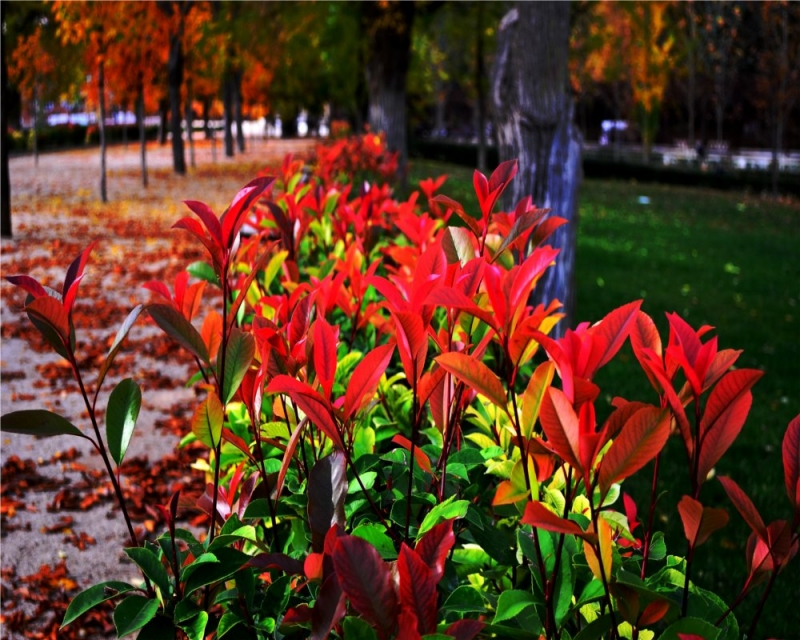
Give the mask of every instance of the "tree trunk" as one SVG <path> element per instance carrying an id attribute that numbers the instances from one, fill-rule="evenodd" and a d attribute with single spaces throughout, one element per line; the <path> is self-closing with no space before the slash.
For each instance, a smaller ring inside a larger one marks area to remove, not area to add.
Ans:
<path id="1" fill-rule="evenodd" d="M 140 160 L 142 180 L 142 184 L 144 188 L 148 188 L 148 179 L 146 159 L 146 134 L 145 121 L 144 90 L 143 81 L 141 77 L 137 94 L 137 115 L 140 143 Z"/>
<path id="2" fill-rule="evenodd" d="M 399 152 L 398 172 L 404 177 L 408 156 L 406 98 L 406 81 L 411 55 L 411 33 L 415 10 L 415 2 L 377 2 L 371 1 L 362 3 L 362 12 L 367 40 L 366 80 L 369 99 L 369 125 L 372 131 L 385 133 L 389 149 Z"/>
<path id="3" fill-rule="evenodd" d="M 1 78 L 2 88 L 2 107 L 0 111 L 0 127 L 2 131 L 2 145 L 0 149 L 0 236 L 7 238 L 12 238 L 12 224 L 10 200 L 10 186 L 8 144 L 8 111 L 7 107 L 10 103 L 8 93 L 8 75 L 5 36 L 0 41 L 2 60 Z M 6 2 L 0 2 L 0 24 L 4 24 L 6 19 Z"/>
<path id="4" fill-rule="evenodd" d="M 167 126 L 168 114 L 168 102 L 164 99 L 160 99 L 158 106 L 159 121 L 158 142 L 160 146 L 166 144 L 167 138 L 167 132 L 168 124 Z"/>
<path id="5" fill-rule="evenodd" d="M 478 168 L 482 173 L 487 173 L 486 132 L 486 106 L 485 75 L 483 25 L 485 11 L 483 2 L 479 2 L 477 6 L 476 19 L 476 49 L 475 70 L 477 120 L 478 148 L 477 147 Z"/>
<path id="6" fill-rule="evenodd" d="M 192 88 L 192 83 L 190 77 L 187 81 L 187 96 L 185 108 L 185 115 L 187 136 L 187 140 L 189 148 L 190 158 L 190 165 L 192 168 L 196 167 L 195 156 L 195 149 L 193 139 L 193 131 Z"/>
<path id="7" fill-rule="evenodd" d="M 581 136 L 573 120 L 574 106 L 568 91 L 569 2 L 520 2 L 503 18 L 499 30 L 495 65 L 492 76 L 492 99 L 497 127 L 500 160 L 519 159 L 519 173 L 506 192 L 504 208 L 511 211 L 520 199 L 530 194 L 537 206 L 552 209 L 553 214 L 567 219 L 568 223 L 557 230 L 548 242 L 561 250 L 555 267 L 549 268 L 534 292 L 534 302 L 561 300 L 567 317 L 554 329 L 554 335 L 562 335 L 566 327 L 572 325 L 575 317 L 575 297 L 574 274 L 577 231 L 577 199 L 581 173 Z"/>
<path id="8" fill-rule="evenodd" d="M 32 103 L 33 111 L 33 141 L 34 163 L 35 167 L 38 167 L 39 158 L 38 131 L 38 116 L 39 112 L 38 93 L 36 87 L 34 87 L 34 98 Z"/>
<path id="9" fill-rule="evenodd" d="M 186 175 L 186 165 L 182 133 L 181 92 L 181 85 L 183 81 L 183 71 L 184 59 L 181 40 L 183 27 L 182 21 L 177 33 L 171 35 L 168 63 L 168 77 L 171 123 L 173 166 L 174 172 L 179 175 Z"/>
<path id="10" fill-rule="evenodd" d="M 106 139 L 105 120 L 106 116 L 105 99 L 105 75 L 104 62 L 102 58 L 99 64 L 98 75 L 99 116 L 99 124 L 98 129 L 99 133 L 100 153 L 100 196 L 103 203 L 108 201 L 107 195 L 106 174 Z"/>
<path id="11" fill-rule="evenodd" d="M 224 140 L 225 156 L 230 158 L 234 157 L 234 142 L 232 128 L 234 118 L 233 113 L 234 90 L 233 81 L 233 72 L 229 69 L 225 74 L 223 80 L 223 100 L 224 122 Z"/>
<path id="12" fill-rule="evenodd" d="M 240 153 L 245 153 L 245 142 L 243 124 L 243 106 L 242 83 L 242 70 L 240 68 L 235 71 L 233 78 L 234 86 L 234 114 L 236 125 L 236 134 L 237 146 Z"/>
<path id="13" fill-rule="evenodd" d="M 688 145 L 690 149 L 695 149 L 695 116 L 696 84 L 696 56 L 695 52 L 697 44 L 697 39 L 696 20 L 694 10 L 694 5 L 691 0 L 687 5 L 690 34 L 688 70 L 689 74 L 688 79 Z"/>

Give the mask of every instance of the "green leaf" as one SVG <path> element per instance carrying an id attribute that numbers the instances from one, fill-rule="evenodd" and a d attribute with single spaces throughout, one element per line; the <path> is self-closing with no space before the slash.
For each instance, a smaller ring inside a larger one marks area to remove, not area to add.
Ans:
<path id="1" fill-rule="evenodd" d="M 178 624 L 185 622 L 195 617 L 203 611 L 192 599 L 182 599 L 177 604 L 174 610 L 173 619 L 177 625 Z"/>
<path id="2" fill-rule="evenodd" d="M 497 624 L 501 622 L 513 619 L 529 607 L 533 606 L 537 603 L 532 593 L 526 591 L 516 590 L 508 590 L 501 593 L 499 597 L 494 618 L 491 624 Z"/>
<path id="3" fill-rule="evenodd" d="M 343 636 L 349 640 L 377 640 L 377 635 L 373 627 L 364 620 L 356 617 L 349 616 L 344 618 L 343 623 Z"/>
<path id="4" fill-rule="evenodd" d="M 217 630 L 217 638 L 221 638 L 232 629 L 243 621 L 241 617 L 232 611 L 226 611 L 221 618 Z"/>
<path id="5" fill-rule="evenodd" d="M 115 387 L 109 397 L 105 421 L 108 449 L 115 462 L 120 465 L 124 456 L 134 430 L 141 406 L 142 394 L 139 385 L 130 378 L 125 378 Z"/>
<path id="6" fill-rule="evenodd" d="M 186 271 L 193 277 L 199 280 L 203 280 L 219 287 L 219 280 L 212 266 L 202 261 L 197 261 L 187 266 Z"/>
<path id="7" fill-rule="evenodd" d="M 200 565 L 195 567 L 186 580 L 184 588 L 184 596 L 187 596 L 196 590 L 206 585 L 216 583 L 227 579 L 234 575 L 251 558 L 244 553 L 228 548 L 217 549 L 214 554 L 204 554 L 204 556 L 211 556 L 217 560 L 216 562 L 212 560 L 200 563 Z"/>
<path id="8" fill-rule="evenodd" d="M 368 541 L 377 549 L 383 559 L 388 561 L 395 560 L 398 555 L 391 539 L 386 533 L 386 529 L 383 525 L 375 523 L 364 523 L 355 528 L 350 535 L 359 537 Z"/>
<path id="9" fill-rule="evenodd" d="M 0 430 L 10 433 L 16 433 L 41 437 L 48 437 L 62 435 L 71 435 L 90 439 L 69 421 L 61 416 L 47 410 L 36 409 L 11 412 L 3 416 L 0 422 Z"/>
<path id="10" fill-rule="evenodd" d="M 124 548 L 125 553 L 140 567 L 145 575 L 160 589 L 165 600 L 167 599 L 171 591 L 171 586 L 169 577 L 165 568 L 154 551 L 144 547 Z"/>
<path id="11" fill-rule="evenodd" d="M 224 421 L 224 410 L 221 403 L 215 392 L 211 391 L 203 402 L 197 409 L 192 419 L 191 427 L 194 434 L 200 441 L 211 449 L 215 449 L 220 440 Z"/>
<path id="12" fill-rule="evenodd" d="M 118 330 L 116 335 L 98 375 L 97 388 L 101 387 L 104 379 L 114 360 L 121 347 L 122 342 L 128 334 L 133 325 L 144 308 L 141 304 L 134 307 Z"/>
<path id="13" fill-rule="evenodd" d="M 653 534 L 649 550 L 649 559 L 653 561 L 661 561 L 667 556 L 667 549 L 663 532 L 658 531 Z"/>
<path id="14" fill-rule="evenodd" d="M 679 640 L 678 633 L 692 634 L 700 636 L 705 640 L 715 640 L 719 637 L 720 630 L 712 624 L 699 618 L 686 617 L 679 620 L 670 625 L 658 638 L 658 640 Z"/>
<path id="15" fill-rule="evenodd" d="M 573 640 L 599 640 L 605 637 L 605 634 L 611 630 L 613 625 L 613 620 L 610 614 L 605 614 L 605 615 L 595 620 L 585 627 L 575 636 Z"/>
<path id="16" fill-rule="evenodd" d="M 159 608 L 159 604 L 157 600 L 148 598 L 140 595 L 131 595 L 121 602 L 114 610 L 113 618 L 118 637 L 121 638 L 138 630 L 145 626 L 148 622 L 154 618 Z"/>
<path id="17" fill-rule="evenodd" d="M 249 333 L 244 332 L 235 327 L 231 332 L 228 340 L 225 355 L 225 368 L 223 382 L 223 404 L 228 404 L 238 389 L 246 372 L 249 368 L 255 354 L 255 338 Z"/>
<path id="18" fill-rule="evenodd" d="M 264 272 L 264 275 L 262 283 L 265 290 L 269 290 L 270 285 L 279 271 L 289 253 L 288 251 L 284 250 L 275 253 L 270 259 Z"/>
<path id="19" fill-rule="evenodd" d="M 454 612 L 463 613 L 478 612 L 483 613 L 486 609 L 485 603 L 480 593 L 473 587 L 462 585 L 455 589 L 449 596 L 440 610 L 442 612 Z"/>
<path id="20" fill-rule="evenodd" d="M 208 613 L 205 611 L 200 611 L 199 614 L 189 620 L 178 626 L 185 632 L 189 640 L 203 640 L 205 637 L 205 632 L 208 620 Z"/>
<path id="21" fill-rule="evenodd" d="M 162 330 L 206 364 L 210 364 L 208 352 L 204 342 L 200 334 L 190 322 L 177 310 L 167 305 L 156 304 L 146 307 L 153 320 Z"/>
<path id="22" fill-rule="evenodd" d="M 432 508 L 430 512 L 425 517 L 417 533 L 417 540 L 428 531 L 437 525 L 444 521 L 457 518 L 461 518 L 465 515 L 470 504 L 468 500 L 455 500 L 455 495 Z"/>
<path id="23" fill-rule="evenodd" d="M 228 546 L 235 542 L 246 540 L 252 542 L 258 542 L 258 537 L 255 528 L 251 525 L 244 525 L 229 533 L 217 535 L 209 546 L 207 551 L 211 552 L 223 547 Z"/>
<path id="24" fill-rule="evenodd" d="M 66 626 L 85 613 L 96 606 L 108 600 L 135 589 L 132 585 L 124 582 L 116 581 L 108 581 L 90 587 L 79 594 L 70 602 L 61 625 L 61 629 Z"/>

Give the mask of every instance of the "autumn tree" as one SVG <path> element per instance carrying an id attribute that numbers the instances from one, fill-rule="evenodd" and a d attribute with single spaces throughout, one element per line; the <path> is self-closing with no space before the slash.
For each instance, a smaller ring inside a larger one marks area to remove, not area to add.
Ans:
<path id="1" fill-rule="evenodd" d="M 506 191 L 504 206 L 509 211 L 524 197 L 530 194 L 536 206 L 552 209 L 553 213 L 568 220 L 569 224 L 559 227 L 551 238 L 553 246 L 561 250 L 557 266 L 550 268 L 536 289 L 538 300 L 558 299 L 563 303 L 567 317 L 556 329 L 561 332 L 574 318 L 575 293 L 574 274 L 577 225 L 577 197 L 581 174 L 581 138 L 573 119 L 574 105 L 569 90 L 568 52 L 570 25 L 570 3 L 550 2 L 518 2 L 505 16 L 499 26 L 496 57 L 492 75 L 491 96 L 497 127 L 500 160 L 519 159 L 519 174 Z"/>
<path id="2" fill-rule="evenodd" d="M 779 0 L 760 3 L 761 33 L 763 42 L 758 59 L 758 74 L 756 83 L 758 102 L 766 114 L 771 130 L 771 141 L 772 159 L 771 168 L 773 193 L 777 196 L 780 158 L 783 148 L 786 125 L 800 93 L 800 4 Z"/>
<path id="3" fill-rule="evenodd" d="M 100 196 L 102 202 L 107 202 L 106 167 L 106 84 L 105 77 L 107 60 L 112 47 L 120 41 L 119 21 L 124 18 L 120 14 L 118 3 L 108 2 L 70 2 L 63 0 L 57 0 L 54 4 L 54 13 L 59 25 L 59 33 L 63 43 L 67 45 L 74 44 L 83 47 L 87 68 L 97 73 L 90 73 L 92 80 L 90 87 L 98 108 L 98 127 L 100 142 Z"/>

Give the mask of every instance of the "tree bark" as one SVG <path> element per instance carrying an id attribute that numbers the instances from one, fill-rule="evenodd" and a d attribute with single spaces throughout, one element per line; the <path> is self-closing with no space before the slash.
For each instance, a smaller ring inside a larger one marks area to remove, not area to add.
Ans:
<path id="1" fill-rule="evenodd" d="M 233 114 L 234 88 L 233 83 L 233 72 L 229 69 L 225 74 L 223 80 L 223 100 L 224 122 L 224 140 L 225 156 L 230 158 L 234 156 L 234 143 L 232 127 L 234 117 Z"/>
<path id="2" fill-rule="evenodd" d="M 245 153 L 245 142 L 243 126 L 243 106 L 242 83 L 242 71 L 239 67 L 233 75 L 234 89 L 233 98 L 234 96 L 234 115 L 237 129 L 236 134 L 237 146 L 240 153 Z"/>
<path id="3" fill-rule="evenodd" d="M 479 2 L 477 6 L 476 19 L 476 49 L 475 70 L 477 122 L 478 145 L 477 149 L 478 157 L 478 168 L 482 173 L 487 173 L 486 140 L 486 104 L 484 46 L 483 32 L 484 28 L 483 22 L 485 13 L 483 2 Z"/>
<path id="4" fill-rule="evenodd" d="M 145 118 L 144 95 L 144 90 L 143 81 L 140 76 L 139 88 L 137 94 L 137 115 L 140 143 L 140 161 L 142 180 L 142 184 L 144 188 L 148 188 L 148 177 L 146 159 L 146 137 Z"/>
<path id="5" fill-rule="evenodd" d="M 534 294 L 534 302 L 561 300 L 567 317 L 554 329 L 554 335 L 562 335 L 566 327 L 572 325 L 575 315 L 575 296 L 574 275 L 577 232 L 577 200 L 581 174 L 581 136 L 573 120 L 574 105 L 568 89 L 569 2 L 520 2 L 503 18 L 499 30 L 495 65 L 492 75 L 492 100 L 497 128 L 500 160 L 519 159 L 519 173 L 506 192 L 503 205 L 510 211 L 520 199 L 530 194 L 537 206 L 552 209 L 552 214 L 568 219 L 568 223 L 557 230 L 549 240 L 551 245 L 561 250 L 555 266 L 548 270 L 538 284 Z"/>
<path id="6" fill-rule="evenodd" d="M 688 85 L 688 145 L 690 149 L 695 149 L 695 112 L 696 90 L 696 65 L 697 28 L 693 2 L 686 2 L 689 25 L 689 36 Z"/>
<path id="7" fill-rule="evenodd" d="M 104 60 L 101 59 L 98 66 L 99 121 L 98 125 L 100 149 L 100 192 L 101 202 L 106 203 L 108 200 L 107 195 L 106 172 L 106 140 L 105 119 L 106 115 L 105 100 L 105 69 Z"/>
<path id="8" fill-rule="evenodd" d="M 1 78 L 2 88 L 2 109 L 0 109 L 0 127 L 2 131 L 2 144 L 0 151 L 0 236 L 7 238 L 12 238 L 12 224 L 10 200 L 10 186 L 8 144 L 8 106 L 10 102 L 8 94 L 8 71 L 7 66 L 5 36 L 0 41 L 2 60 Z M 0 2 L 0 24 L 4 24 L 6 19 L 6 2 Z"/>
<path id="9" fill-rule="evenodd" d="M 167 140 L 168 118 L 168 104 L 167 100 L 163 99 L 159 101 L 158 107 L 159 121 L 158 141 L 159 145 L 165 145 Z"/>
<path id="10" fill-rule="evenodd" d="M 385 132 L 388 148 L 399 153 L 398 173 L 404 177 L 408 158 L 406 95 L 406 82 L 411 56 L 411 35 L 416 3 L 391 1 L 386 3 L 370 1 L 362 3 L 362 17 L 367 39 L 366 79 L 369 101 L 368 121 L 372 132 Z"/>
<path id="11" fill-rule="evenodd" d="M 170 41 L 170 47 L 168 59 L 168 78 L 171 121 L 170 125 L 172 140 L 173 170 L 177 175 L 186 175 L 186 165 L 182 133 L 181 92 L 181 85 L 183 81 L 183 73 L 184 57 L 182 47 L 182 35 L 183 25 L 182 21 L 177 33 L 172 34 Z"/>
<path id="12" fill-rule="evenodd" d="M 195 150 L 193 138 L 193 116 L 192 103 L 193 99 L 192 94 L 192 83 L 190 77 L 187 81 L 187 97 L 185 107 L 185 115 L 187 138 L 189 149 L 190 161 L 190 165 L 192 168 L 196 167 L 195 154 Z"/>

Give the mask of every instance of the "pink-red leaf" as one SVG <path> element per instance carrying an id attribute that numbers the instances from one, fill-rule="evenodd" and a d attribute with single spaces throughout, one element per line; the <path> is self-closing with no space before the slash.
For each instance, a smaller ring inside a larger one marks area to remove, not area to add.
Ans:
<path id="1" fill-rule="evenodd" d="M 720 475 L 719 480 L 728 496 L 753 532 L 757 534 L 762 540 L 767 541 L 766 528 L 760 515 L 750 499 L 733 479 Z"/>
<path id="2" fill-rule="evenodd" d="M 704 543 L 713 532 L 725 526 L 728 521 L 728 514 L 722 509 L 704 507 L 700 502 L 685 494 L 678 504 L 678 510 L 682 520 L 685 535 L 691 547 L 699 546 Z"/>
<path id="3" fill-rule="evenodd" d="M 35 298 L 47 296 L 47 293 L 43 286 L 35 279 L 27 275 L 17 275 L 15 276 L 7 276 L 5 279 L 9 282 L 21 288 Z"/>
<path id="4" fill-rule="evenodd" d="M 433 577 L 431 570 L 422 558 L 413 550 L 402 542 L 397 564 L 399 579 L 399 594 L 401 607 L 411 610 L 417 617 L 417 628 L 420 634 L 434 633 L 436 629 L 437 615 L 437 605 L 436 582 Z"/>
<path id="5" fill-rule="evenodd" d="M 501 382 L 497 375 L 478 359 L 462 353 L 452 352 L 442 354 L 435 358 L 436 362 L 443 368 L 469 387 L 488 398 L 491 402 L 503 410 L 507 411 L 507 401 L 505 391 Z"/>
<path id="6" fill-rule="evenodd" d="M 30 315 L 44 322 L 52 328 L 65 345 L 70 344 L 70 329 L 68 311 L 61 302 L 50 296 L 43 296 L 33 300 L 27 305 L 26 310 Z"/>
<path id="7" fill-rule="evenodd" d="M 699 484 L 703 483 L 711 470 L 732 444 L 741 432 L 752 404 L 752 393 L 748 390 L 735 396 L 733 400 L 720 413 L 716 415 L 713 423 L 705 424 L 705 416 L 701 423 L 701 436 L 696 480 Z"/>
<path id="8" fill-rule="evenodd" d="M 599 486 L 603 496 L 608 491 L 611 485 L 628 477 L 643 467 L 661 451 L 667 441 L 670 431 L 670 412 L 654 407 L 646 407 L 633 414 L 623 427 L 611 446 L 604 456 L 600 465 Z"/>
<path id="9" fill-rule="evenodd" d="M 230 248 L 236 235 L 244 222 L 245 215 L 254 202 L 274 183 L 275 177 L 265 176 L 254 179 L 242 188 L 232 201 L 230 206 L 220 218 L 222 229 L 222 239 L 225 247 Z"/>
<path id="10" fill-rule="evenodd" d="M 345 419 L 349 419 L 364 407 L 372 398 L 381 378 L 387 367 L 394 351 L 394 345 L 390 344 L 377 347 L 365 355 L 355 368 L 348 384 L 344 402 L 344 413 Z"/>
<path id="11" fill-rule="evenodd" d="M 188 200 L 183 202 L 190 210 L 198 216 L 212 237 L 218 244 L 222 245 L 222 228 L 219 220 L 216 215 L 208 205 L 202 202 Z"/>
<path id="12" fill-rule="evenodd" d="M 582 377 L 589 379 L 601 367 L 607 363 L 619 350 L 630 332 L 642 303 L 642 299 L 627 304 L 609 313 L 600 322 L 589 329 L 592 336 L 592 348 L 590 358 Z"/>
<path id="13" fill-rule="evenodd" d="M 333 563 L 342 589 L 354 609 L 367 621 L 377 628 L 382 638 L 388 638 L 393 633 L 397 618 L 398 604 L 391 573 L 388 565 L 383 561 L 375 547 L 365 540 L 354 536 L 345 536 L 338 538 L 333 554 Z"/>
<path id="14" fill-rule="evenodd" d="M 448 626 L 446 630 L 446 635 L 450 636 L 456 640 L 472 640 L 478 636 L 485 626 L 483 622 L 477 620 L 465 618 L 457 621 Z"/>
<path id="15" fill-rule="evenodd" d="M 313 333 L 314 337 L 313 357 L 315 370 L 324 392 L 324 396 L 329 399 L 331 395 L 337 367 L 337 333 L 324 317 L 319 316 L 314 323 Z"/>
<path id="16" fill-rule="evenodd" d="M 782 445 L 782 453 L 786 490 L 790 501 L 797 511 L 800 506 L 800 415 L 797 415 L 790 423 L 785 433 Z"/>
<path id="17" fill-rule="evenodd" d="M 527 524 L 547 531 L 578 536 L 590 542 L 594 540 L 594 535 L 588 532 L 584 532 L 576 522 L 566 519 L 560 517 L 548 509 L 540 502 L 529 502 L 526 507 L 524 514 L 520 522 L 523 524 Z"/>
<path id="18" fill-rule="evenodd" d="M 763 375 L 762 371 L 751 369 L 738 369 L 725 374 L 713 389 L 707 401 L 700 429 L 701 440 L 709 429 L 716 428 L 715 424 L 723 413 L 742 396 L 746 394 Z"/>
<path id="19" fill-rule="evenodd" d="M 433 477 L 433 471 L 430 460 L 426 454 L 418 446 L 414 448 L 414 458 L 417 464 L 425 471 Z M 397 434 L 392 438 L 392 442 L 399 445 L 408 451 L 411 451 L 411 441 L 399 434 Z"/>
<path id="20" fill-rule="evenodd" d="M 281 373 L 271 381 L 266 390 L 270 393 L 283 393 L 288 395 L 308 417 L 310 421 L 332 441 L 334 445 L 341 449 L 344 448 L 339 432 L 331 412 L 330 404 L 316 391 L 306 383 L 299 381 L 292 377 Z"/>
<path id="21" fill-rule="evenodd" d="M 579 420 L 571 403 L 567 397 L 561 390 L 550 387 L 544 397 L 540 410 L 539 419 L 550 447 L 566 462 L 576 470 L 583 471 L 579 460 L 579 443 L 580 435 Z"/>
<path id="22" fill-rule="evenodd" d="M 444 573 L 445 562 L 455 542 L 455 536 L 453 532 L 453 520 L 446 520 L 434 526 L 417 541 L 415 548 L 416 553 L 420 556 L 431 570 L 434 582 L 438 584 Z"/>

